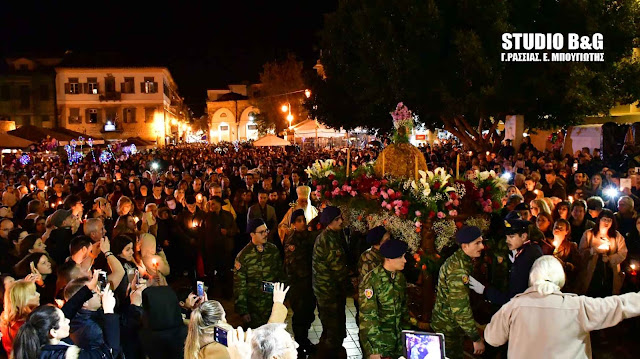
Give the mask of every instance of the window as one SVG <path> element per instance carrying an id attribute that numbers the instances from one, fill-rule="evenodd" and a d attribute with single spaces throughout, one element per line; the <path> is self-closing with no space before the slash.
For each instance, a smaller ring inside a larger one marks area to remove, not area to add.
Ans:
<path id="1" fill-rule="evenodd" d="M 68 122 L 71 123 L 81 123 L 80 110 L 79 108 L 69 108 L 69 115 Z"/>
<path id="2" fill-rule="evenodd" d="M 21 85 L 20 88 L 20 108 L 23 109 L 27 109 L 30 107 L 31 97 L 31 93 L 30 89 L 28 85 Z"/>
<path id="3" fill-rule="evenodd" d="M 124 108 L 123 111 L 123 122 L 126 123 L 135 123 L 136 121 L 136 108 Z"/>
<path id="4" fill-rule="evenodd" d="M 49 122 L 50 120 L 50 119 L 49 115 L 42 115 L 41 118 L 41 122 Z"/>
<path id="5" fill-rule="evenodd" d="M 1 92 L 0 97 L 1 95 L 1 99 L 5 101 L 9 101 L 10 99 L 10 85 L 6 84 L 4 85 L 2 85 Z"/>
<path id="6" fill-rule="evenodd" d="M 227 131 L 229 130 L 229 126 L 220 126 L 219 129 L 221 131 Z"/>
<path id="7" fill-rule="evenodd" d="M 254 124 L 251 124 L 247 125 L 247 130 L 258 130 L 258 126 Z"/>
<path id="8" fill-rule="evenodd" d="M 125 77 L 123 83 L 121 83 L 121 92 L 124 93 L 133 93 L 135 92 L 134 87 L 134 78 L 132 77 Z"/>
<path id="9" fill-rule="evenodd" d="M 141 92 L 144 93 L 148 94 L 153 93 L 157 93 L 158 88 L 157 83 L 158 82 L 154 82 L 154 78 L 152 77 L 145 77 L 144 80 L 145 81 L 141 83 Z"/>
<path id="10" fill-rule="evenodd" d="M 41 84 L 40 87 L 40 100 L 43 101 L 48 101 L 50 98 L 49 90 L 49 86 L 46 84 Z"/>
<path id="11" fill-rule="evenodd" d="M 88 78 L 87 80 L 88 88 L 88 92 L 86 93 L 93 94 L 98 94 L 98 83 L 97 78 Z"/>
<path id="12" fill-rule="evenodd" d="M 95 124 L 98 123 L 98 109 L 88 109 L 87 112 L 87 120 L 86 118 L 87 123 Z"/>
<path id="13" fill-rule="evenodd" d="M 145 107 L 145 123 L 155 122 L 154 121 L 154 117 L 156 109 L 155 107 Z"/>
<path id="14" fill-rule="evenodd" d="M 78 83 L 78 78 L 69 78 L 69 82 L 65 84 L 65 93 L 68 94 L 77 94 L 81 93 L 81 87 L 79 81 Z"/>
<path id="15" fill-rule="evenodd" d="M 170 98 L 171 97 L 170 95 L 170 91 L 169 87 L 166 82 L 163 82 L 163 91 L 166 96 Z"/>

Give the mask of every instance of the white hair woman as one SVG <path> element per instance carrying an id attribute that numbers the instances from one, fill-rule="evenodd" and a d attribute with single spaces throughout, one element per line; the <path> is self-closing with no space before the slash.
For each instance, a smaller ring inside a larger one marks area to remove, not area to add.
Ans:
<path id="1" fill-rule="evenodd" d="M 517 295 L 493 316 L 484 333 L 486 342 L 493 346 L 500 346 L 508 342 L 508 358 L 592 358 L 589 332 L 614 326 L 624 319 L 640 315 L 640 293 L 631 293 L 603 298 L 593 298 L 560 292 L 566 280 L 564 271 L 561 263 L 553 256 L 545 255 L 535 261 L 529 275 L 529 287 L 524 293 Z"/>

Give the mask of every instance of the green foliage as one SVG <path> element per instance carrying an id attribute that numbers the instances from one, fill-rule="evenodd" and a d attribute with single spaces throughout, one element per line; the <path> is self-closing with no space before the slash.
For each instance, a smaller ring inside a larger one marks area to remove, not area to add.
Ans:
<path id="1" fill-rule="evenodd" d="M 507 114 L 523 114 L 528 126 L 540 128 L 578 123 L 590 115 L 605 114 L 617 103 L 631 103 L 640 97 L 640 67 L 636 60 L 629 60 L 640 22 L 637 0 L 608 1 L 594 0 L 542 1 L 518 0 L 507 2 L 499 0 L 424 0 L 367 1 L 341 0 L 336 12 L 327 16 L 321 35 L 323 51 L 322 61 L 327 77 L 326 82 L 316 79 L 312 86 L 314 101 L 307 106 L 319 120 L 332 126 L 350 128 L 366 126 L 387 131 L 392 128 L 387 112 L 400 100 L 413 110 L 428 127 L 446 127 L 473 134 L 479 119 L 500 118 Z M 604 37 L 605 63 L 562 62 L 516 63 L 501 62 L 501 35 L 505 32 L 576 33 L 586 36 L 600 31 Z M 484 121 L 483 128 L 491 126 L 491 121 Z"/>

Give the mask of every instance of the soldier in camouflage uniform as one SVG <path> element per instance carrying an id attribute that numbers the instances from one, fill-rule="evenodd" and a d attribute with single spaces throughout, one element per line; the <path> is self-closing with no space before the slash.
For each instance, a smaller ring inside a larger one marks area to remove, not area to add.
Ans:
<path id="1" fill-rule="evenodd" d="M 299 344 L 299 357 L 304 358 L 308 352 L 312 350 L 312 345 L 308 338 L 308 331 L 315 318 L 314 312 L 316 305 L 316 300 L 313 292 L 312 283 L 312 255 L 315 238 L 307 229 L 306 219 L 303 209 L 296 209 L 291 216 L 291 221 L 294 231 L 287 236 L 284 241 L 285 265 L 286 274 L 291 287 L 289 297 L 292 309 L 294 313 L 292 319 L 292 328 L 296 342 Z"/>
<path id="2" fill-rule="evenodd" d="M 346 350 L 341 346 L 346 335 L 346 322 L 345 309 L 347 296 L 352 294 L 354 289 L 349 276 L 347 245 L 345 236 L 342 230 L 343 220 L 341 212 L 337 207 L 327 206 L 321 214 L 320 223 L 327 228 L 317 237 L 314 247 L 312 259 L 313 290 L 317 299 L 319 316 L 322 323 L 323 330 L 318 347 L 318 358 L 346 358 Z"/>
<path id="3" fill-rule="evenodd" d="M 247 229 L 252 239 L 240 252 L 236 258 L 234 272 L 234 286 L 235 310 L 249 327 L 255 328 L 267 323 L 273 303 L 272 299 L 273 295 L 263 291 L 263 282 L 283 282 L 284 278 L 281 259 L 279 251 L 275 245 L 267 242 L 269 230 L 261 219 L 254 219 L 249 222 Z"/>
<path id="4" fill-rule="evenodd" d="M 366 239 L 367 243 L 371 247 L 362 253 L 358 261 L 358 279 L 360 284 L 364 276 L 376 267 L 382 265 L 384 261 L 384 257 L 380 253 L 380 246 L 386 241 L 390 239 L 390 235 L 386 230 L 384 226 L 378 226 L 368 231 Z"/>
<path id="5" fill-rule="evenodd" d="M 445 334 L 445 350 L 448 358 L 453 359 L 463 358 L 463 343 L 465 335 L 473 340 L 474 354 L 482 354 L 484 350 L 484 342 L 477 330 L 470 304 L 468 284 L 472 269 L 472 258 L 479 258 L 484 247 L 481 230 L 476 227 L 463 227 L 456 233 L 456 240 L 461 248 L 445 261 L 440 270 L 436 293 L 436 300 L 432 315 L 432 321 L 431 326 L 434 331 Z"/>
<path id="6" fill-rule="evenodd" d="M 410 328 L 410 319 L 407 305 L 406 286 L 406 281 L 402 272 L 406 263 L 405 254 L 409 245 L 400 240 L 390 239 L 380 246 L 380 253 L 384 260 L 383 265 L 378 266 L 365 275 L 359 286 L 360 319 L 359 332 L 361 346 L 366 359 L 378 359 L 382 357 L 397 358 L 402 355 L 403 348 L 401 330 Z"/>

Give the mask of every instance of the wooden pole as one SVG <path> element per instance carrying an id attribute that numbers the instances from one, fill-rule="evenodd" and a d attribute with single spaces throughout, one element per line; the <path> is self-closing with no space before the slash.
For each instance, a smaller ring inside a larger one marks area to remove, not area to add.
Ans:
<path id="1" fill-rule="evenodd" d="M 414 157 L 414 163 L 415 169 L 414 173 L 415 177 L 415 180 L 418 181 L 418 157 L 416 154 Z"/>
<path id="2" fill-rule="evenodd" d="M 385 154 L 386 153 L 382 152 L 382 177 L 384 177 L 385 173 L 385 164 L 386 166 L 385 159 Z"/>

